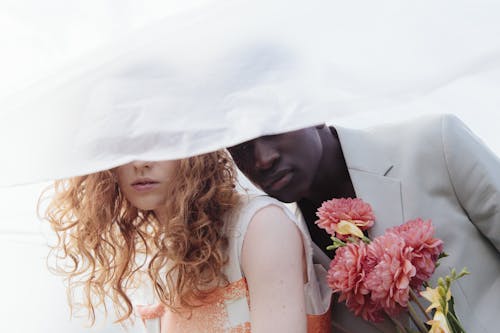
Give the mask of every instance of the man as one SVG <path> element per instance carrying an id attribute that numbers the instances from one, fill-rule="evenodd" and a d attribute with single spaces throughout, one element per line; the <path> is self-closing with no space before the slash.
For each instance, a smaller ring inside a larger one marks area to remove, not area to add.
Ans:
<path id="1" fill-rule="evenodd" d="M 445 250 L 449 255 L 435 272 L 434 277 L 447 275 L 451 266 L 459 270 L 466 266 L 472 274 L 456 282 L 453 292 L 457 311 L 466 329 L 472 332 L 495 332 L 500 322 L 498 311 L 500 307 L 500 160 L 490 151 L 453 115 L 427 117 L 408 123 L 395 126 L 385 126 L 364 131 L 322 126 L 312 127 L 277 135 L 265 136 L 228 148 L 237 165 L 250 180 L 270 195 L 284 202 L 296 202 L 307 224 L 314 242 L 331 258 L 333 253 L 324 250 L 331 242 L 326 232 L 315 225 L 317 208 L 325 201 L 335 197 L 358 197 L 371 204 L 376 217 L 376 224 L 369 232 L 371 237 L 382 234 L 385 229 L 415 218 L 432 219 L 438 237 L 444 240 Z M 348 313 L 344 306 L 337 306 L 333 312 L 334 321 L 354 332 L 393 331 L 388 323 L 377 325 L 378 329 Z"/>

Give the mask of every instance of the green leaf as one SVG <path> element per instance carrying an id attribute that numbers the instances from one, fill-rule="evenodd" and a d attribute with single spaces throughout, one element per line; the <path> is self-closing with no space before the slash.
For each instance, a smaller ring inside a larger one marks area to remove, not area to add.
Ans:
<path id="1" fill-rule="evenodd" d="M 446 316 L 449 326 L 453 333 L 466 333 L 465 329 L 462 326 L 456 315 L 454 307 L 454 300 L 453 295 L 448 303 L 449 308 L 448 312 Z"/>
<path id="2" fill-rule="evenodd" d="M 448 302 L 448 311 L 452 313 L 454 315 L 455 315 L 454 302 L 454 298 L 452 295 L 450 299 Z"/>
<path id="3" fill-rule="evenodd" d="M 438 257 L 438 260 L 444 258 L 448 257 L 449 255 L 447 253 L 443 252 L 441 252 Z"/>

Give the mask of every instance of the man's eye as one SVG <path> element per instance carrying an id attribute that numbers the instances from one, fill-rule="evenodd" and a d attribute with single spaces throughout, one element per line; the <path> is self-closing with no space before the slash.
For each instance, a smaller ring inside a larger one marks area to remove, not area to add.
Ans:
<path id="1" fill-rule="evenodd" d="M 240 154 L 248 152 L 251 148 L 252 144 L 250 143 L 242 143 L 240 144 L 229 148 L 230 153 L 233 154 Z"/>

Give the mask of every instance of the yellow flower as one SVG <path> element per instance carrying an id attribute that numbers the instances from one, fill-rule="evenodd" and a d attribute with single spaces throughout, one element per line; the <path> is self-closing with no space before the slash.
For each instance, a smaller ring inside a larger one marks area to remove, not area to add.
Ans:
<path id="1" fill-rule="evenodd" d="M 356 226 L 356 225 L 349 221 L 343 220 L 341 220 L 337 225 L 336 232 L 343 235 L 353 235 L 363 239 L 364 235 L 360 228 Z"/>
<path id="2" fill-rule="evenodd" d="M 440 303 L 441 297 L 438 292 L 437 288 L 433 288 L 427 287 L 425 290 L 420 292 L 421 296 L 428 300 L 431 304 L 429 306 L 426 310 L 426 312 L 430 312 L 434 307 L 440 311 L 444 311 L 443 310 Z"/>
<path id="3" fill-rule="evenodd" d="M 431 327 L 428 333 L 451 333 L 451 329 L 449 328 L 448 323 L 446 319 L 446 316 L 441 311 L 437 310 L 434 315 L 433 319 L 427 322 L 427 324 L 431 325 Z"/>
<path id="4" fill-rule="evenodd" d="M 448 302 L 451 298 L 451 290 L 448 289 L 446 295 L 446 299 L 444 300 L 439 291 L 439 287 L 433 288 L 427 287 L 426 290 L 420 292 L 421 296 L 428 300 L 431 304 L 429 306 L 426 310 L 426 312 L 430 312 L 433 309 L 437 309 L 435 310 L 443 313 L 446 314 L 448 310 Z M 444 310 L 442 304 L 446 304 Z"/>

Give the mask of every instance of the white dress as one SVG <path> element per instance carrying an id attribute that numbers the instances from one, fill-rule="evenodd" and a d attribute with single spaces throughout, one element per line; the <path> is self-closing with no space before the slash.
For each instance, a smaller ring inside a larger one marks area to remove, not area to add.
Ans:
<path id="1" fill-rule="evenodd" d="M 145 284 L 140 292 L 135 294 L 133 300 L 137 309 L 137 317 L 133 326 L 127 328 L 129 332 L 140 333 L 214 332 L 251 333 L 250 322 L 250 309 L 246 281 L 240 266 L 241 251 L 246 231 L 253 216 L 262 208 L 271 205 L 282 208 L 291 221 L 296 224 L 302 234 L 307 268 L 307 282 L 304 286 L 308 327 L 308 332 L 326 333 L 331 331 L 330 313 L 331 291 L 326 284 L 326 271 L 322 266 L 313 264 L 313 244 L 307 229 L 284 204 L 270 197 L 263 195 L 242 195 L 240 206 L 227 216 L 226 228 L 229 244 L 228 248 L 229 254 L 228 264 L 224 268 L 224 272 L 229 282 L 228 286 L 215 290 L 211 303 L 194 309 L 190 317 L 171 312 L 157 301 L 152 293 L 152 289 Z"/>

